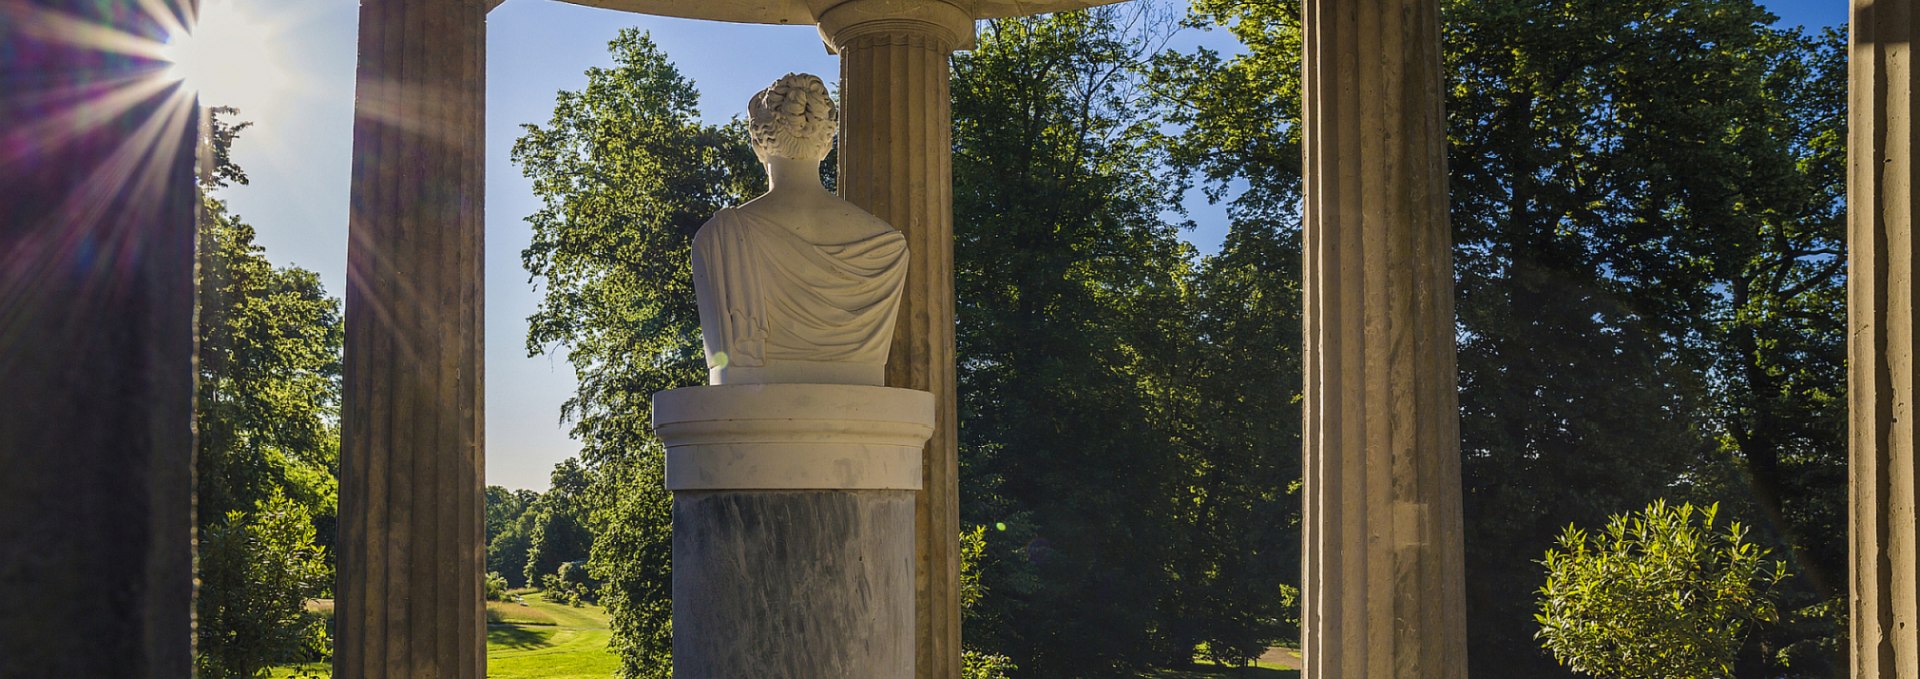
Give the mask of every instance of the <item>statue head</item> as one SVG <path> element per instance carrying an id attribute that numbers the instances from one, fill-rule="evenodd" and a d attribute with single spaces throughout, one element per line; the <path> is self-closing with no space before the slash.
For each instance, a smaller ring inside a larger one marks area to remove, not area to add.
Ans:
<path id="1" fill-rule="evenodd" d="M 779 157 L 820 162 L 828 154 L 838 127 L 839 112 L 822 80 L 814 75 L 789 73 L 752 97 L 748 106 L 750 141 L 760 158 Z"/>

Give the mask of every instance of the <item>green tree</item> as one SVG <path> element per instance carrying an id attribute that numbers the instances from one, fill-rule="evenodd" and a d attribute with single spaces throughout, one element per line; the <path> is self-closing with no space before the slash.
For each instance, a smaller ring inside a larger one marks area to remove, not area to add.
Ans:
<path id="1" fill-rule="evenodd" d="M 1162 376 L 1175 372 L 1165 363 L 1190 328 L 1183 306 L 1189 251 L 1164 215 L 1178 210 L 1179 184 L 1151 143 L 1157 122 L 1140 89 L 1140 61 L 1150 49 L 1149 35 L 1128 26 L 1148 16 L 1105 10 L 990 22 L 974 50 L 953 58 L 955 269 L 957 301 L 963 521 L 1006 528 L 989 532 L 981 575 L 988 594 L 968 621 L 967 637 L 986 650 L 1007 654 L 1030 676 L 1110 674 L 1158 664 L 1177 654 L 1163 628 L 1163 608 L 1176 589 L 1176 574 L 1197 571 L 1177 549 L 1184 518 L 1174 501 L 1186 483 L 1180 450 L 1165 427 Z"/>
<path id="2" fill-rule="evenodd" d="M 231 511 L 201 529 L 197 555 L 201 574 L 198 595 L 196 675 L 213 679 L 252 679 L 265 675 L 268 666 L 277 662 L 323 660 L 331 653 L 322 617 L 306 612 L 307 597 L 332 577 L 315 542 L 315 528 L 303 504 L 275 495 L 249 511 Z"/>
<path id="3" fill-rule="evenodd" d="M 1833 71 L 1804 68 L 1823 49 L 1794 32 L 1766 28 L 1772 17 L 1746 0 L 1642 0 L 1616 3 L 1567 2 L 1557 22 L 1529 21 L 1530 3 L 1456 3 L 1447 30 L 1449 68 L 1457 77 L 1449 103 L 1453 215 L 1459 276 L 1463 426 L 1469 532 L 1470 604 L 1480 657 L 1523 657 L 1524 609 L 1518 553 L 1536 551 L 1566 522 L 1585 524 L 1676 490 L 1705 500 L 1738 499 L 1752 489 L 1765 507 L 1769 445 L 1741 433 L 1753 430 L 1728 412 L 1752 411 L 1747 365 L 1787 363 L 1823 371 L 1835 356 L 1796 355 L 1742 340 L 1747 331 L 1794 334 L 1786 316 L 1762 317 L 1745 279 L 1758 274 L 1801 280 L 1821 268 L 1817 253 L 1790 254 L 1829 226 L 1838 185 L 1832 155 L 1806 143 L 1838 104 L 1813 101 Z M 1710 468 L 1727 452 L 1753 463 L 1740 483 L 1712 486 Z M 1817 403 L 1802 401 L 1768 414 L 1820 429 Z M 1788 536 L 1793 527 L 1758 513 L 1769 535 Z M 1732 505 L 1739 515 L 1755 515 L 1745 503 Z"/>
<path id="4" fill-rule="evenodd" d="M 526 125 L 511 154 L 544 204 L 527 220 L 534 234 L 522 262 L 546 293 L 539 309 L 530 320 L 528 350 L 535 354 L 565 350 L 580 386 L 562 410 L 582 448 L 584 522 L 594 538 L 589 569 L 603 581 L 624 677 L 666 677 L 670 670 L 670 504 L 659 480 L 663 453 L 651 430 L 649 399 L 658 390 L 703 383 L 705 374 L 690 268 L 690 238 L 713 212 L 764 191 L 764 179 L 739 123 L 716 127 L 698 121 L 696 91 L 645 33 L 625 29 L 609 45 L 613 65 L 589 70 L 583 90 L 559 92 L 553 116 L 546 126 Z"/>
<path id="5" fill-rule="evenodd" d="M 487 491 L 487 571 L 501 575 L 509 588 L 527 587 L 538 582 L 527 580 L 525 573 L 529 555 L 533 546 L 532 537 L 540 506 L 540 494 L 526 490 L 509 491 L 500 486 L 488 486 Z"/>
<path id="6" fill-rule="evenodd" d="M 501 534 L 509 530 L 532 505 L 539 500 L 540 494 L 534 491 L 522 489 L 510 490 L 500 486 L 486 486 L 485 491 L 486 512 L 484 537 L 490 543 Z"/>
<path id="7" fill-rule="evenodd" d="M 1184 625 L 1218 663 L 1241 664 L 1258 657 L 1270 643 L 1298 637 L 1301 412 L 1300 103 L 1299 71 L 1303 54 L 1297 2 L 1219 2 L 1203 0 L 1193 3 L 1187 25 L 1204 30 L 1226 28 L 1245 46 L 1245 52 L 1229 59 L 1209 49 L 1157 54 L 1152 82 L 1175 133 L 1164 140 L 1175 165 L 1200 177 L 1209 200 L 1226 203 L 1229 229 L 1219 252 L 1203 260 L 1193 283 L 1194 345 L 1181 368 L 1195 396 L 1182 438 L 1192 449 L 1194 522 L 1185 534 L 1189 550 L 1211 555 L 1201 562 L 1212 564 L 1182 604 Z"/>
<path id="8" fill-rule="evenodd" d="M 1839 293 L 1840 83 L 1845 82 L 1836 40 L 1766 27 L 1772 17 L 1748 0 L 1451 0 L 1443 5 L 1462 407 L 1471 655 L 1479 672 L 1552 676 L 1555 666 L 1532 642 L 1530 562 L 1566 523 L 1591 524 L 1665 494 L 1727 502 L 1730 513 L 1754 518 L 1762 540 L 1792 548 L 1795 569 L 1811 577 L 1789 581 L 1790 598 L 1816 612 L 1820 594 L 1791 589 L 1818 581 L 1819 561 L 1835 559 L 1842 448 L 1835 416 L 1843 339 L 1831 310 Z M 1298 2 L 1194 2 L 1193 24 L 1229 29 L 1248 49 L 1230 58 L 1204 51 L 1161 58 L 1160 82 L 1181 133 L 1170 141 L 1175 160 L 1204 174 L 1214 195 L 1228 200 L 1236 234 L 1248 222 L 1272 225 L 1246 230 L 1278 254 L 1255 271 L 1274 273 L 1297 258 L 1294 206 L 1299 199 L 1298 101 L 1301 46 Z M 1829 639 L 1837 631 L 1828 618 L 1764 641 L 1775 648 Z"/>
<path id="9" fill-rule="evenodd" d="M 556 465 L 551 475 L 552 487 L 527 512 L 531 517 L 527 556 L 523 574 L 527 583 L 533 585 L 544 582 L 545 576 L 557 574 L 564 563 L 587 559 L 594 538 L 588 527 L 589 508 L 586 503 L 591 479 L 576 460 L 568 459 Z"/>
<path id="10" fill-rule="evenodd" d="M 1731 509 L 1754 519 L 1758 540 L 1781 547 L 1796 576 L 1781 589 L 1785 620 L 1761 640 L 1762 666 L 1776 661 L 1802 676 L 1830 676 L 1844 672 L 1846 483 L 1845 315 L 1833 311 L 1844 306 L 1845 90 L 1844 32 L 1829 28 L 1818 36 L 1778 30 L 1765 36 L 1772 43 L 1758 88 L 1766 92 L 1733 131 L 1753 153 L 1742 160 L 1744 174 L 1724 177 L 1712 221 L 1731 227 L 1714 258 L 1718 295 L 1705 336 L 1711 340 L 1706 357 L 1715 403 L 1710 419 L 1717 424 L 1719 454 L 1702 476 L 1702 497 L 1727 498 Z"/>
<path id="11" fill-rule="evenodd" d="M 1689 503 L 1670 508 L 1658 500 L 1638 514 L 1612 516 L 1604 530 L 1591 536 L 1570 524 L 1560 536 L 1557 549 L 1548 551 L 1543 563 L 1549 575 L 1539 591 L 1537 636 L 1563 665 L 1588 675 L 1626 679 L 1714 679 L 1730 676 L 1744 637 L 1754 626 L 1774 621 L 1778 615 L 1771 589 L 1787 576 L 1784 562 L 1767 563 L 1767 551 L 1747 541 L 1747 530 L 1736 520 L 1722 530 L 1715 526 L 1718 505 L 1697 509 Z"/>
<path id="12" fill-rule="evenodd" d="M 196 493 L 200 545 L 197 661 L 204 675 L 250 677 L 316 632 L 300 613 L 305 599 L 323 593 L 330 583 L 329 529 L 316 544 L 315 524 L 331 528 L 337 504 L 339 378 L 343 331 L 339 301 L 326 295 L 315 273 L 297 268 L 274 268 L 254 240 L 254 230 L 211 194 L 219 188 L 247 180 L 227 152 L 247 123 L 229 124 L 233 109 L 213 109 L 212 141 L 217 162 L 203 199 L 199 268 Z"/>

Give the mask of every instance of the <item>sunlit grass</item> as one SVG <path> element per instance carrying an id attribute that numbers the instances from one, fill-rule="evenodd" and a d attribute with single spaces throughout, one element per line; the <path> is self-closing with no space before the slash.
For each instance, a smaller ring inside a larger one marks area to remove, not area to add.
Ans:
<path id="1" fill-rule="evenodd" d="M 491 679 L 608 679 L 615 676 L 619 660 L 608 647 L 610 634 L 606 610 L 595 605 L 575 607 L 548 602 L 536 593 L 524 593 L 523 602 L 488 602 L 488 657 L 487 676 Z M 277 679 L 330 677 L 330 668 L 323 664 L 275 668 L 271 676 Z"/>

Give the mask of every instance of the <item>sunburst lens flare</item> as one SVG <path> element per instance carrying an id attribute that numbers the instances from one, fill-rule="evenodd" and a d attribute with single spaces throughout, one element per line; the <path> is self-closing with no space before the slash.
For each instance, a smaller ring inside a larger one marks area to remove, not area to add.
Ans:
<path id="1" fill-rule="evenodd" d="M 203 106 L 237 106 L 248 119 L 263 114 L 280 100 L 290 84 L 276 40 L 278 28 L 250 13 L 246 7 L 231 0 L 209 0 L 201 4 L 197 23 L 184 34 L 176 36 L 160 50 L 161 57 L 170 62 L 168 77 L 184 82 L 186 87 L 199 93 Z"/>

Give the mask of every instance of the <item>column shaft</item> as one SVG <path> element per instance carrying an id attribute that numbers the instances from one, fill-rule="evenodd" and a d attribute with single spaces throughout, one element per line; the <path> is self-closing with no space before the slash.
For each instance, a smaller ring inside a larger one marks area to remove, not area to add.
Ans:
<path id="1" fill-rule="evenodd" d="M 485 661 L 482 565 L 483 439 L 481 404 L 484 4 L 475 0 L 362 0 L 347 290 L 335 675 L 360 678 L 483 678 Z"/>
<path id="2" fill-rule="evenodd" d="M 1452 281 L 1437 6 L 1436 0 L 1307 0 L 1305 7 L 1304 131 L 1305 135 L 1305 472 L 1304 675 L 1310 679 L 1465 678 L 1464 587 Z"/>
<path id="3" fill-rule="evenodd" d="M 915 502 L 916 562 L 915 570 L 916 676 L 946 679 L 959 676 L 960 636 L 958 553 L 958 488 L 954 345 L 951 131 L 948 59 L 952 42 L 903 22 L 900 30 L 876 30 L 839 42 L 842 59 L 842 125 L 839 184 L 842 197 L 884 219 L 907 236 L 911 255 L 908 278 L 887 370 L 887 386 L 933 392 L 936 400 L 936 426 L 923 456 L 923 483 Z"/>
<path id="4" fill-rule="evenodd" d="M 194 186 L 196 106 L 192 92 L 162 76 L 163 64 L 124 51 L 115 41 L 75 40 L 74 25 L 157 43 L 194 12 L 192 0 L 141 3 L 86 0 L 27 0 L 0 9 L 0 201 L 0 472 L 0 586 L 9 603 L 0 609 L 0 679 L 187 678 L 192 674 L 195 245 L 198 197 Z"/>
<path id="5" fill-rule="evenodd" d="M 1912 237 L 1916 145 L 1914 39 L 1920 25 L 1913 0 L 1855 0 L 1852 5 L 1849 124 L 1849 271 L 1850 513 L 1851 673 L 1855 678 L 1920 679 L 1920 604 L 1916 604 L 1916 580 L 1920 580 L 1920 529 L 1916 529 L 1916 427 L 1914 419 L 1916 338 L 1914 321 L 1916 244 Z"/>

